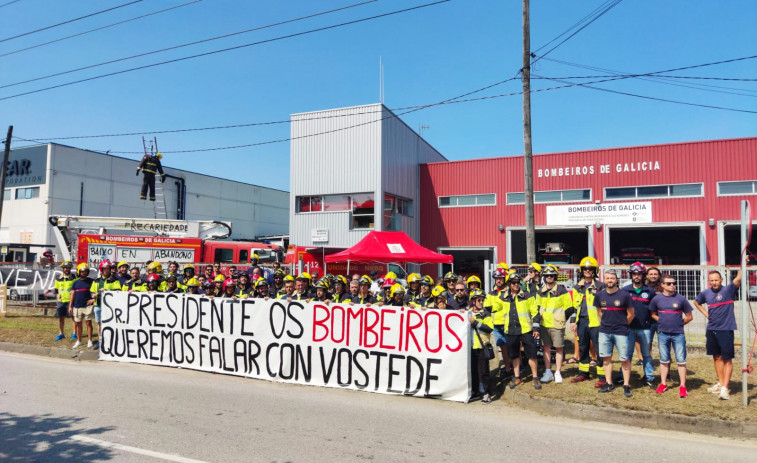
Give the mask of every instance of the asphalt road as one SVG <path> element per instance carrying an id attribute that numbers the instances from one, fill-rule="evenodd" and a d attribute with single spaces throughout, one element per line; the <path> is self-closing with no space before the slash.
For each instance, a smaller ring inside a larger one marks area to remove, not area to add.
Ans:
<path id="1" fill-rule="evenodd" d="M 79 362 L 0 352 L 0 460 L 5 461 L 267 461 L 271 462 L 372 461 L 559 461 L 720 462 L 757 461 L 757 442 L 680 433 L 673 430 L 644 430 L 616 425 L 547 417 L 506 406 L 501 402 L 485 406 L 479 403 L 464 404 L 306 386 L 294 386 L 186 370 L 104 362 Z"/>

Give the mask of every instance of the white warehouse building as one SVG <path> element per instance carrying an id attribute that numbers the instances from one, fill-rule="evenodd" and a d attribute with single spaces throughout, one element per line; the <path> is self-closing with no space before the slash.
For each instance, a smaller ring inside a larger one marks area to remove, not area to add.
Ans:
<path id="1" fill-rule="evenodd" d="M 143 175 L 134 176 L 139 161 L 52 143 L 11 150 L 9 159 L 0 228 L 0 244 L 6 253 L 0 256 L 4 261 L 35 262 L 45 249 L 55 249 L 56 257 L 61 257 L 60 249 L 56 249 L 52 226 L 48 221 L 48 216 L 61 215 L 142 218 L 155 218 L 155 210 L 152 202 L 138 199 Z M 167 179 L 162 185 L 165 198 L 165 218 L 187 220 L 220 220 L 232 222 L 232 239 L 253 239 L 260 236 L 285 235 L 289 229 L 289 192 L 195 173 L 163 166 Z"/>
<path id="2" fill-rule="evenodd" d="M 448 160 L 382 104 L 367 105 L 296 114 L 291 115 L 290 170 L 291 203 L 290 208 L 290 242 L 302 246 L 315 246 L 346 248 L 355 244 L 371 231 L 403 231 L 416 241 L 420 238 L 418 214 L 420 164 Z"/>

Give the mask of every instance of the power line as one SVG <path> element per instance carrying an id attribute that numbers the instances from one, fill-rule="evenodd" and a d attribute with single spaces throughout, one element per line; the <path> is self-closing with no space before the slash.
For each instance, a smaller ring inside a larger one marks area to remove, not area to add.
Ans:
<path id="1" fill-rule="evenodd" d="M 603 4 L 602 4 L 572 25 L 567 29 L 557 36 L 537 49 L 532 51 L 535 53 L 541 50 L 562 37 L 569 32 L 580 25 L 609 4 L 615 0 L 608 0 Z"/>
<path id="2" fill-rule="evenodd" d="M 290 123 L 290 119 L 282 120 L 246 123 L 206 127 L 163 130 L 152 130 L 123 133 L 57 137 L 36 137 L 35 141 L 46 140 L 59 140 L 105 138 L 144 135 L 150 135 L 202 131 L 272 125 Z M 645 73 L 615 75 L 593 76 L 602 79 L 588 84 L 607 82 L 645 76 L 666 77 L 677 77 L 675 76 L 663 76 L 659 74 L 731 63 L 745 60 L 756 59 L 757 55 L 749 56 L 673 68 Z M 506 83 L 515 79 L 517 76 L 497 82 L 457 96 L 444 101 L 458 100 L 465 97 Z M 356 113 L 348 115 L 330 115 L 299 119 L 298 121 L 304 121 L 336 118 L 355 115 L 363 115 L 378 112 L 381 110 Z M 441 102 L 432 104 L 392 109 L 392 111 L 421 108 L 443 104 Z M 551 80 L 568 79 L 572 77 L 540 77 L 536 79 Z M 571 85 L 552 88 L 546 90 L 558 89 L 581 85 L 578 82 Z M 583 78 L 588 76 L 578 76 L 574 78 Z M 541 89 L 532 92 L 545 91 Z"/>
<path id="3" fill-rule="evenodd" d="M 397 117 L 417 111 L 436 106 L 494 99 L 511 96 L 522 95 L 522 91 L 510 93 L 463 99 L 458 99 L 463 95 L 435 103 L 391 109 L 392 113 L 387 116 L 374 120 L 317 133 L 271 140 L 246 144 L 186 150 L 161 151 L 165 154 L 174 154 L 221 151 L 268 145 L 329 134 L 383 121 L 387 119 Z M 754 111 L 684 102 L 621 92 L 590 86 L 594 84 L 624 79 L 628 77 L 621 76 L 585 83 L 568 82 L 564 85 L 532 90 L 531 93 L 545 92 L 579 86 L 652 100 L 715 109 L 757 114 L 757 111 Z M 465 93 L 466 96 L 501 84 L 515 79 L 515 77 L 486 86 L 480 89 Z M 89 149 L 93 151 L 103 152 L 107 151 L 114 154 L 143 154 L 138 151 L 122 151 L 95 149 Z M 321 116 L 302 120 L 324 119 L 334 117 L 344 117 L 358 115 L 353 113 L 348 115 L 340 116 Z M 38 139 L 15 137 L 21 140 L 43 144 L 48 142 Z M 394 111 L 408 110 L 399 114 L 394 114 Z M 382 112 L 383 110 L 372 111 L 361 113 Z"/>
<path id="4" fill-rule="evenodd" d="M 277 26 L 336 12 L 378 1 L 380 0 L 369 0 L 354 4 L 313 14 L 274 23 L 245 30 L 182 44 L 129 56 L 103 62 L 43 76 L 0 86 L 0 89 L 19 85 L 63 75 L 116 63 L 150 55 L 217 40 L 247 33 Z"/>
<path id="5" fill-rule="evenodd" d="M 738 78 L 716 77 L 688 76 L 659 75 L 655 77 L 660 78 L 682 79 L 703 80 L 728 81 L 736 81 L 753 82 L 757 81 L 757 78 Z M 632 77 L 636 74 L 623 74 L 618 70 L 616 74 L 608 75 L 593 75 L 571 76 L 561 76 L 560 79 L 590 79 L 614 77 L 621 75 Z"/>
<path id="6" fill-rule="evenodd" d="M 630 77 L 634 77 L 656 83 L 661 83 L 667 85 L 679 86 L 689 88 L 708 91 L 713 91 L 703 87 L 731 90 L 735 90 L 739 92 L 754 92 L 754 90 L 704 84 L 693 84 L 689 85 L 662 81 L 661 79 L 676 78 L 676 76 L 654 75 L 660 73 L 634 74 L 630 74 L 626 72 L 574 63 L 548 58 L 546 60 L 570 66 L 596 71 L 613 73 L 616 75 L 627 75 Z M 724 64 L 749 59 L 753 59 L 757 56 L 746 57 L 712 63 L 708 63 L 665 71 L 670 72 L 709 66 L 715 64 Z M 740 96 L 754 96 L 741 93 L 734 93 Z M 697 78 L 703 80 L 708 78 Z M 734 92 L 721 92 L 724 93 L 732 93 Z"/>
<path id="7" fill-rule="evenodd" d="M 757 111 L 708 105 L 675 100 L 653 97 L 603 88 L 594 86 L 589 83 L 575 83 L 576 85 L 595 90 L 617 94 L 656 101 L 665 102 L 683 105 L 714 109 L 723 110 L 746 113 L 757 114 Z M 567 81 L 541 76 L 536 76 L 552 81 L 566 83 L 570 83 Z M 616 79 L 607 79 L 610 80 L 618 80 Z"/>
<path id="8" fill-rule="evenodd" d="M 537 57 L 531 62 L 531 66 L 537 62 L 565 43 L 584 29 L 611 10 L 613 8 L 624 0 L 615 0 L 605 7 L 603 9 L 584 24 L 577 29 L 571 34 L 556 45 Z M 532 53 L 532 57 L 534 57 L 534 53 Z"/>
<path id="9" fill-rule="evenodd" d="M 30 35 L 39 32 L 47 30 L 84 19 L 121 8 L 143 1 L 144 0 L 133 0 L 133 1 L 110 8 L 96 12 L 83 16 L 45 27 L 34 30 L 13 36 L 4 39 L 0 39 L 0 43 L 8 41 L 14 39 Z"/>
<path id="10" fill-rule="evenodd" d="M 399 14 L 445 3 L 453 0 L 439 0 L 437 1 L 381 14 L 359 19 L 322 27 L 305 31 L 272 38 L 231 47 L 169 60 L 100 75 L 43 88 L 12 95 L 0 98 L 0 101 L 54 89 L 107 77 L 168 64 L 235 50 L 262 44 L 310 34 L 354 24 Z"/>
<path id="11" fill-rule="evenodd" d="M 19 2 L 21 0 L 12 0 L 3 4 L 0 4 L 0 8 L 11 5 L 12 4 Z"/>
<path id="12" fill-rule="evenodd" d="M 131 18 L 106 25 L 75 34 L 24 48 L 1 54 L 0 57 L 4 57 L 44 46 L 91 33 L 144 18 L 183 7 L 199 2 L 204 0 L 192 0 L 192 1 L 182 4 L 156 11 Z"/>

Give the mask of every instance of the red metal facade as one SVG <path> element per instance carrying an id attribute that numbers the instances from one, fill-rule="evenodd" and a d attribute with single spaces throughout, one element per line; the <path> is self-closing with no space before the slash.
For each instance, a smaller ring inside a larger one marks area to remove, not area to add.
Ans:
<path id="1" fill-rule="evenodd" d="M 698 225 L 710 221 L 739 220 L 739 200 L 747 199 L 757 200 L 757 196 L 717 196 L 717 181 L 757 180 L 757 138 L 746 138 L 547 154 L 534 155 L 534 191 L 591 189 L 592 201 L 615 202 L 604 198 L 604 187 L 665 185 L 703 182 L 703 198 L 635 199 L 652 202 L 653 223 L 690 223 Z M 506 233 L 499 231 L 499 227 L 525 226 L 525 213 L 523 205 L 506 205 L 506 193 L 524 191 L 523 156 L 423 164 L 420 171 L 420 194 L 421 244 L 431 249 L 442 247 L 474 247 L 497 246 L 499 261 L 506 261 Z M 439 208 L 438 196 L 485 194 L 496 193 L 496 206 Z M 706 225 L 705 230 L 707 264 L 717 263 L 718 243 L 717 227 Z M 594 236 L 594 252 L 601 263 L 607 263 L 603 248 L 605 228 L 589 227 Z M 535 221 L 537 226 L 546 225 L 546 204 L 536 204 Z"/>

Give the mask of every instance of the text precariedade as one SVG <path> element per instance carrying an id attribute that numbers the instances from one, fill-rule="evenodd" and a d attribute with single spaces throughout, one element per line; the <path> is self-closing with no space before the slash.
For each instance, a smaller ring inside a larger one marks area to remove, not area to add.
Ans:
<path id="1" fill-rule="evenodd" d="M 465 402 L 469 397 L 469 374 L 470 327 L 464 314 L 455 311 L 419 310 L 409 308 L 294 302 L 256 299 L 234 300 L 182 294 L 105 292 L 102 302 L 101 360 L 131 362 L 188 368 L 283 382 L 344 388 L 384 393 L 432 397 Z"/>

